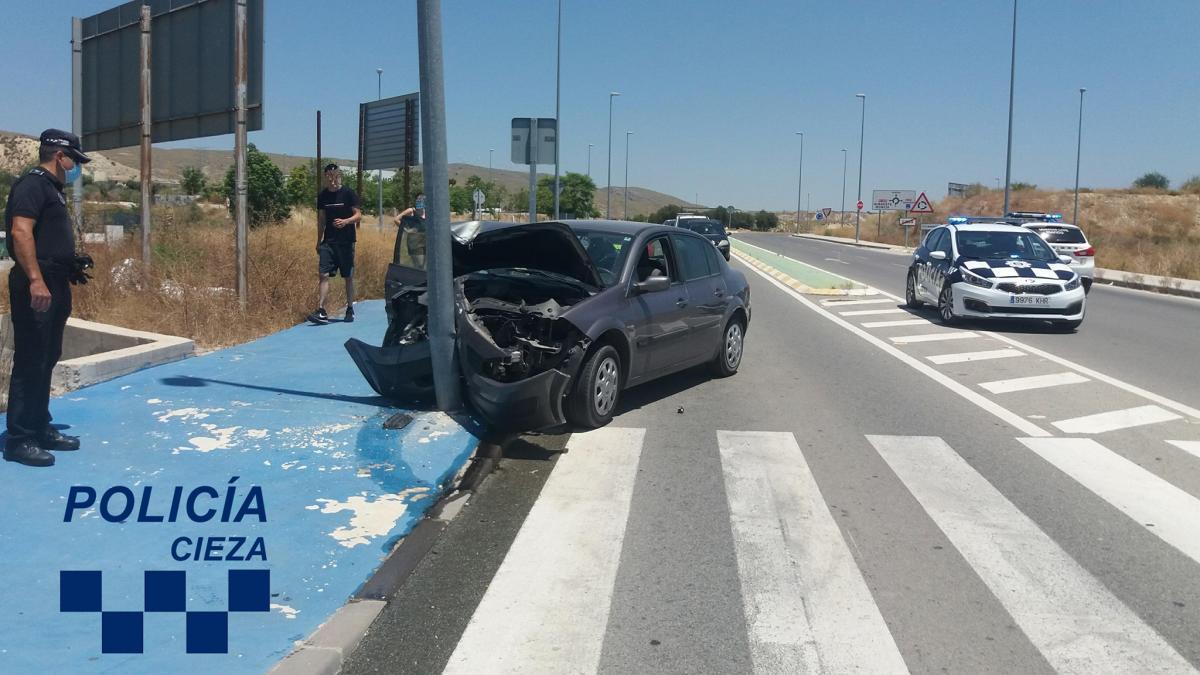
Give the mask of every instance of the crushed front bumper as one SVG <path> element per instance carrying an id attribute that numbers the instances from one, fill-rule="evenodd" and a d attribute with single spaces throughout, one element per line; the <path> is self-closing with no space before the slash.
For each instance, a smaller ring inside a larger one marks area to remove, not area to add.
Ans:
<path id="1" fill-rule="evenodd" d="M 497 382 L 477 373 L 465 373 L 465 387 L 469 403 L 493 429 L 504 431 L 522 431 L 539 430 L 564 424 L 563 399 L 572 378 L 564 372 L 555 369 L 515 382 L 507 383 Z"/>

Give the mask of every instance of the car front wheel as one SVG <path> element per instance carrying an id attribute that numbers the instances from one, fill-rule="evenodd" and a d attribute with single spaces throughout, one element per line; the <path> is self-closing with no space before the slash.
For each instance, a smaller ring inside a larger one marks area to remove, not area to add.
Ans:
<path id="1" fill-rule="evenodd" d="M 907 277 L 905 294 L 906 306 L 913 309 L 919 309 L 925 304 L 917 298 L 915 287 L 915 275 L 911 273 L 907 275 Z"/>
<path id="2" fill-rule="evenodd" d="M 589 356 L 581 367 L 575 386 L 567 401 L 566 414 L 569 421 L 578 426 L 586 428 L 598 428 L 608 424 L 614 415 L 621 387 L 621 365 L 619 353 L 610 345 L 602 345 Z"/>
<path id="3" fill-rule="evenodd" d="M 735 317 L 730 319 L 724 331 L 719 351 L 716 357 L 711 363 L 711 370 L 717 377 L 730 377 L 738 371 L 744 350 L 744 343 L 745 327 L 739 318 Z"/>
<path id="4" fill-rule="evenodd" d="M 957 322 L 958 317 L 954 314 L 952 289 L 950 285 L 946 284 L 943 288 L 939 296 L 938 303 L 938 312 L 942 323 L 946 325 L 952 325 Z"/>

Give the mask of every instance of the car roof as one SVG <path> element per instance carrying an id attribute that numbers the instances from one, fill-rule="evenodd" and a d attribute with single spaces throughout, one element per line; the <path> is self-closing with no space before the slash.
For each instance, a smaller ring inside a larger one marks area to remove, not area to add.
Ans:
<path id="1" fill-rule="evenodd" d="M 564 220 L 558 221 L 567 225 L 573 230 L 582 230 L 595 229 L 634 236 L 643 232 L 651 230 L 659 230 L 667 232 L 677 231 L 677 229 L 666 225 L 633 221 L 610 220 L 600 219 L 589 219 L 585 220 Z"/>
<path id="2" fill-rule="evenodd" d="M 1003 223 L 973 223 L 969 224 L 963 224 L 947 225 L 945 226 L 955 231 L 972 232 L 1024 232 L 1029 231 L 1025 227 Z"/>
<path id="3" fill-rule="evenodd" d="M 1072 229 L 1082 230 L 1081 228 L 1075 224 L 1055 222 L 1035 221 L 1022 223 L 1022 227 L 1033 229 L 1045 228 Z"/>

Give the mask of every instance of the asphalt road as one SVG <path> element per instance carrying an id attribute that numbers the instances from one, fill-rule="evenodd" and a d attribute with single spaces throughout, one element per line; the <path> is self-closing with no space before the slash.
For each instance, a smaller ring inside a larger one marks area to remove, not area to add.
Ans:
<path id="1" fill-rule="evenodd" d="M 754 316 L 740 373 L 722 380 L 696 370 L 625 392 L 618 417 L 604 430 L 532 441 L 568 452 L 556 455 L 522 443 L 504 463 L 376 622 L 343 672 L 921 672 L 1191 672 L 1200 662 L 1200 433 L 1194 359 L 1174 345 L 1195 347 L 1195 305 L 1107 289 L 1093 290 L 1087 324 L 1074 335 L 937 326 L 879 296 L 840 306 L 825 298 L 800 296 L 742 265 L 753 286 Z M 747 239 L 894 293 L 903 290 L 903 256 L 766 237 Z M 1108 316 L 1112 308 L 1129 308 L 1140 321 Z M 1154 326 L 1190 331 L 1191 339 Z"/>

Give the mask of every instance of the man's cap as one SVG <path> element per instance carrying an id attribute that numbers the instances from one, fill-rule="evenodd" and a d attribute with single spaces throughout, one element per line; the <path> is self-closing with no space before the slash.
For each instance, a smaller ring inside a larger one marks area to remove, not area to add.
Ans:
<path id="1" fill-rule="evenodd" d="M 324 171 L 334 171 L 339 169 L 338 165 L 334 163 L 329 163 L 324 167 Z"/>
<path id="2" fill-rule="evenodd" d="M 79 163 L 86 163 L 91 161 L 90 157 L 83 153 L 79 138 L 75 134 L 54 128 L 43 131 L 40 137 L 40 144 L 44 147 L 50 147 L 61 150 L 66 154 Z"/>

